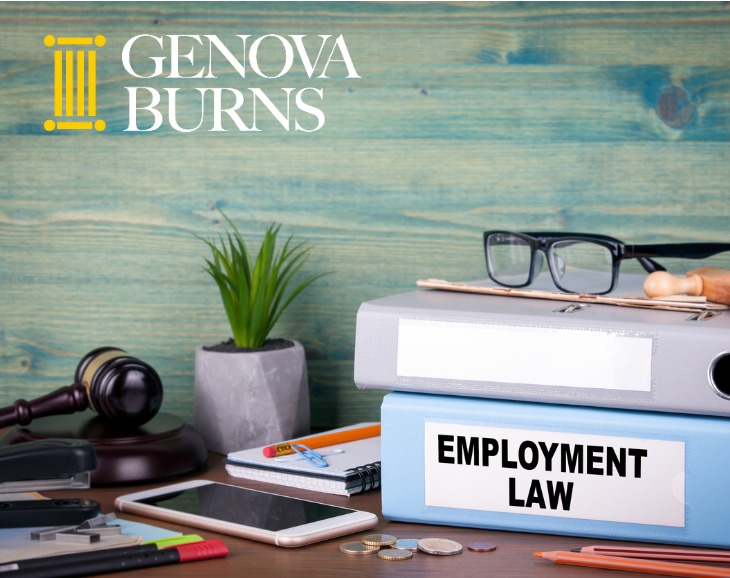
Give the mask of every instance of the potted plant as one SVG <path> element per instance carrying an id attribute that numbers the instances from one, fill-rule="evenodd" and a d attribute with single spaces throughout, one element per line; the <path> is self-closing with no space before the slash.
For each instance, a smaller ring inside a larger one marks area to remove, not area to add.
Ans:
<path id="1" fill-rule="evenodd" d="M 244 238 L 232 220 L 218 208 L 229 229 L 215 241 L 199 237 L 211 251 L 204 269 L 217 284 L 233 337 L 218 344 L 197 346 L 195 358 L 195 398 L 194 421 L 209 450 L 224 453 L 273 443 L 307 434 L 309 430 L 309 394 L 307 368 L 304 349 L 300 343 L 291 339 L 270 339 L 269 335 L 282 314 L 297 296 L 322 275 L 311 276 L 301 280 L 295 280 L 311 249 L 303 243 L 294 243 L 291 236 L 277 248 L 280 225 L 272 224 L 267 228 L 257 256 L 252 260 Z"/>

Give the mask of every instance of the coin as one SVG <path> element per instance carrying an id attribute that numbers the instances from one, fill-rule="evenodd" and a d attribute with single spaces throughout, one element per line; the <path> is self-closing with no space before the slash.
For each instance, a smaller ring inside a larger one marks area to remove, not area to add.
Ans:
<path id="1" fill-rule="evenodd" d="M 396 537 L 392 535 L 386 534 L 370 534 L 362 538 L 362 543 L 371 546 L 382 546 L 391 545 L 396 542 Z"/>
<path id="2" fill-rule="evenodd" d="M 378 557 L 384 560 L 393 561 L 407 560 L 413 557 L 413 552 L 409 550 L 391 549 L 383 549 L 378 551 Z"/>
<path id="3" fill-rule="evenodd" d="M 418 541 L 418 549 L 423 552 L 430 554 L 443 556 L 460 554 L 462 551 L 462 545 L 452 540 L 439 538 L 425 538 Z"/>
<path id="4" fill-rule="evenodd" d="M 467 547 L 470 551 L 479 552 L 487 552 L 496 550 L 497 546 L 495 543 L 491 542 L 481 541 L 476 542 L 468 543 Z"/>
<path id="5" fill-rule="evenodd" d="M 378 547 L 370 547 L 365 544 L 361 542 L 354 541 L 341 544 L 339 548 L 341 552 L 351 555 L 369 555 L 377 553 L 379 549 Z"/>
<path id="6" fill-rule="evenodd" d="M 414 552 L 418 550 L 418 539 L 398 539 L 391 547 L 395 549 L 408 550 Z"/>

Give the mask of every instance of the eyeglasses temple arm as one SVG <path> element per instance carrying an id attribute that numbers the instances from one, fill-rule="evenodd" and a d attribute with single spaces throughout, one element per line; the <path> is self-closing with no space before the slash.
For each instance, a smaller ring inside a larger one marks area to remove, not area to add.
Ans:
<path id="1" fill-rule="evenodd" d="M 645 257 L 637 257 L 637 259 L 644 269 L 649 273 L 657 271 L 666 271 L 666 268 L 652 259 Z"/>
<path id="2" fill-rule="evenodd" d="M 665 271 L 666 269 L 649 257 L 667 257 L 697 259 L 707 258 L 722 252 L 730 251 L 730 243 L 677 243 L 675 244 L 635 245 L 627 245 L 625 251 L 624 258 L 637 258 L 643 267 L 648 272 L 661 271 Z"/>
<path id="3" fill-rule="evenodd" d="M 698 259 L 707 258 L 722 252 L 730 251 L 730 243 L 675 243 L 673 244 L 628 245 L 625 246 L 624 258 L 670 257 L 675 258 Z"/>

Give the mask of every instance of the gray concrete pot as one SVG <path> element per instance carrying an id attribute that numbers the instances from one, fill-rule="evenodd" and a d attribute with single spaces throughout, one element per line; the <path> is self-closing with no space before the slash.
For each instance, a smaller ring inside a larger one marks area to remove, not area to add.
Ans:
<path id="1" fill-rule="evenodd" d="M 204 441 L 208 450 L 224 454 L 234 451 L 275 443 L 308 434 L 310 423 L 310 413 L 308 379 L 304 349 L 300 343 L 293 341 L 293 347 L 268 351 L 232 352 L 207 351 L 202 346 L 196 347 L 195 368 L 195 399 L 194 422 Z"/>

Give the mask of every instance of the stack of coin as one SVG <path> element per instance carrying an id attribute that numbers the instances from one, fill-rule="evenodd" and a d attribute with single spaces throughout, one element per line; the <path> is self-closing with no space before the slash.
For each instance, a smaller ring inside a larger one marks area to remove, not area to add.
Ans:
<path id="1" fill-rule="evenodd" d="M 446 538 L 399 539 L 389 534 L 370 534 L 365 536 L 361 540 L 341 544 L 339 550 L 345 554 L 362 556 L 375 555 L 382 559 L 390 561 L 397 561 L 409 559 L 413 557 L 414 552 L 420 552 L 433 555 L 442 556 L 458 555 L 464 550 L 460 543 Z M 496 544 L 483 541 L 477 541 L 467 545 L 469 551 L 480 552 L 492 551 L 496 549 Z"/>
<path id="2" fill-rule="evenodd" d="M 341 552 L 351 555 L 366 555 L 375 554 L 379 551 L 380 547 L 372 547 L 362 543 L 362 542 L 353 541 L 341 544 L 339 548 Z"/>
<path id="3" fill-rule="evenodd" d="M 379 558 L 390 561 L 396 561 L 408 559 L 413 556 L 413 550 L 404 548 L 397 548 L 397 541 L 396 537 L 388 534 L 370 534 L 363 537 L 360 542 L 348 542 L 340 545 L 340 551 L 347 554 L 354 555 L 365 555 L 376 554 Z"/>
<path id="4" fill-rule="evenodd" d="M 379 548 L 385 546 L 390 546 L 396 543 L 397 539 L 395 536 L 388 534 L 371 534 L 363 537 L 362 540 L 363 544 L 370 546 Z"/>

